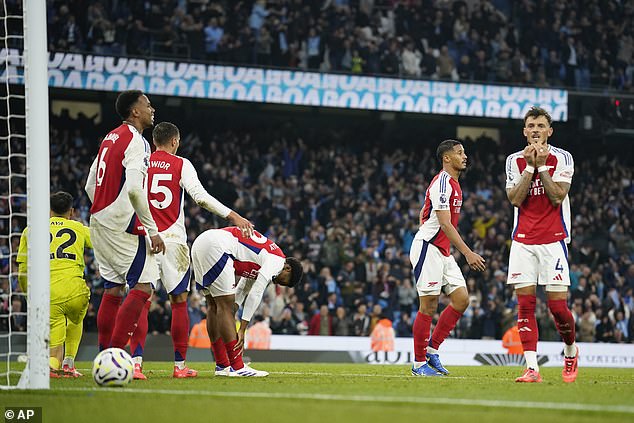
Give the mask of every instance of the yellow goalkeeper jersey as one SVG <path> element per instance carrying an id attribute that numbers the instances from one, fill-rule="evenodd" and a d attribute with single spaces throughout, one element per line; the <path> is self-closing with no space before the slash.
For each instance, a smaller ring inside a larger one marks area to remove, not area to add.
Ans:
<path id="1" fill-rule="evenodd" d="M 89 228 L 79 222 L 60 217 L 50 217 L 50 245 L 51 303 L 59 303 L 80 295 L 86 295 L 87 288 L 83 278 L 85 265 L 84 248 L 92 248 L 92 244 L 90 239 Z M 27 258 L 27 240 L 29 228 L 25 228 L 21 236 L 17 259 L 22 277 L 20 283 L 22 289 L 26 292 L 25 282 Z"/>

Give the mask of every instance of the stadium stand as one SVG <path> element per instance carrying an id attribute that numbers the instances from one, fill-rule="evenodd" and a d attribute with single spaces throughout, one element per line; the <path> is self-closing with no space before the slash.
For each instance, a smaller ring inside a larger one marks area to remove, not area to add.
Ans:
<path id="1" fill-rule="evenodd" d="M 417 308 L 417 295 L 411 283 L 411 268 L 407 255 L 417 224 L 423 194 L 437 167 L 433 152 L 437 141 L 388 144 L 348 127 L 307 131 L 288 122 L 282 130 L 264 127 L 227 130 L 207 127 L 202 119 L 196 126 L 190 119 L 178 153 L 191 158 L 206 188 L 225 204 L 230 204 L 290 254 L 302 258 L 306 272 L 305 282 L 293 290 L 270 285 L 259 312 L 269 323 L 275 333 L 307 333 L 311 318 L 325 304 L 332 316 L 334 334 L 367 335 L 382 313 L 392 320 L 399 334 L 411 334 L 411 315 Z M 588 146 L 571 150 L 576 160 L 576 171 L 571 191 L 574 232 L 570 248 L 572 281 L 570 300 L 582 339 L 606 342 L 633 342 L 634 241 L 632 227 L 634 196 L 632 157 L 614 150 L 598 155 Z M 472 303 L 456 329 L 456 337 L 499 339 L 515 320 L 516 299 L 505 285 L 512 211 L 504 192 L 504 160 L 507 153 L 517 150 L 519 145 L 503 139 L 499 145 L 484 136 L 476 140 L 464 140 L 471 165 L 461 182 L 465 196 L 460 230 L 470 245 L 487 259 L 488 270 L 482 274 L 465 271 Z M 51 188 L 77 193 L 76 218 L 88 223 L 90 205 L 82 189 L 102 131 L 88 115 L 75 118 L 63 113 L 51 119 Z M 227 224 L 188 201 L 186 208 L 189 241 L 208 228 Z M 96 330 L 95 317 L 103 289 L 93 257 L 88 253 L 86 278 L 92 290 L 91 304 L 85 323 L 86 331 Z M 155 293 L 149 319 L 151 334 L 169 331 L 170 305 L 163 289 Z M 556 340 L 558 335 L 542 298 L 538 307 L 541 339 Z M 191 294 L 189 304 L 192 324 L 201 320 L 206 308 L 198 294 Z M 0 219 L 0 225 L 12 225 L 18 234 L 25 222 Z M 7 276 L 10 262 L 3 253 L 2 274 Z M 17 290 L 17 280 L 1 279 L 2 284 L 12 283 Z M 8 308 L 10 299 L 4 296 L 0 307 Z M 0 215 L 9 205 L 0 203 Z M 2 321 L 0 325 L 25 323 Z"/>
<path id="2" fill-rule="evenodd" d="M 154 57 L 357 73 L 396 75 L 415 78 L 524 84 L 538 87 L 563 86 L 584 90 L 595 89 L 631 92 L 634 71 L 633 50 L 634 46 L 633 29 L 634 5 L 630 2 L 585 0 L 563 1 L 532 0 L 520 1 L 503 0 L 463 1 L 425 0 L 325 0 L 319 1 L 297 0 L 217 1 L 186 0 L 174 1 L 48 0 L 49 51 L 93 52 L 97 54 Z"/>
<path id="3" fill-rule="evenodd" d="M 360 0 L 180 1 L 47 0 L 49 51 L 88 52 L 95 54 L 137 56 L 430 79 L 489 82 L 540 87 L 553 86 L 587 90 L 633 92 L 633 2 L 583 0 L 527 1 Z M 311 131 L 289 122 L 283 134 L 271 128 L 245 129 L 208 128 L 185 117 L 181 154 L 192 159 L 209 192 L 255 222 L 257 228 L 288 252 L 303 259 L 307 278 L 294 290 L 270 286 L 260 311 L 275 333 L 308 333 L 309 323 L 323 304 L 329 308 L 334 335 L 368 335 L 382 313 L 391 319 L 399 336 L 409 336 L 417 301 L 407 254 L 416 228 L 422 197 L 437 168 L 431 145 L 412 142 L 387 144 L 375 134 L 346 127 Z M 570 248 L 572 284 L 570 302 L 577 322 L 579 341 L 630 342 L 634 339 L 633 157 L 620 149 L 604 152 L 579 146 L 571 148 L 577 167 L 571 191 L 574 233 Z M 460 229 L 469 244 L 487 259 L 488 269 L 484 274 L 466 273 L 472 303 L 455 330 L 458 338 L 499 338 L 515 320 L 516 300 L 505 284 L 512 211 L 504 192 L 504 156 L 520 147 L 504 137 L 500 143 L 482 138 L 465 142 L 471 165 L 462 183 L 465 194 Z M 76 218 L 88 223 L 89 202 L 82 190 L 99 138 L 108 128 L 100 128 L 94 116 L 51 115 L 51 190 L 63 189 L 76 195 Z M 10 308 L 25 309 L 19 298 L 7 296 L 9 283 L 17 290 L 16 264 L 9 258 L 7 241 L 17 250 L 18 235 L 0 241 L 0 315 Z M 94 257 L 88 253 L 86 278 L 93 292 L 84 328 L 96 331 L 96 315 L 103 290 Z M 171 310 L 166 293 L 161 289 L 151 298 L 150 331 L 158 334 L 168 330 Z M 186 209 L 189 241 L 208 228 L 226 224 L 188 201 Z M 559 339 L 543 299 L 537 299 L 541 339 Z M 189 311 L 192 325 L 202 320 L 205 310 L 204 299 L 195 293 L 190 296 Z M 25 228 L 25 219 L 2 217 L 0 229 L 18 234 Z M 26 203 L 15 196 L 11 203 L 0 199 L 0 215 L 26 210 Z M 0 319 L 0 331 L 25 325 L 25 320 Z M 12 164 L 16 170 L 26 165 L 16 159 Z M 616 119 L 606 106 L 605 120 Z M 24 187 L 15 185 L 13 192 L 23 192 Z"/>

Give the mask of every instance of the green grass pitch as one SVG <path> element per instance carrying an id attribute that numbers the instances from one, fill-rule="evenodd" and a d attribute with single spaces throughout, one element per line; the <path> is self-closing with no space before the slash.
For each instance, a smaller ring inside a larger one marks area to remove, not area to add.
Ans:
<path id="1" fill-rule="evenodd" d="M 634 422 L 634 369 L 581 368 L 577 381 L 571 385 L 562 382 L 559 368 L 541 368 L 543 384 L 517 384 L 512 380 L 521 373 L 520 367 L 451 367 L 452 376 L 439 378 L 417 378 L 410 376 L 409 367 L 353 364 L 254 363 L 254 367 L 271 372 L 268 378 L 231 378 L 214 376 L 209 363 L 192 363 L 192 367 L 201 371 L 197 379 L 176 380 L 171 377 L 172 363 L 148 362 L 144 366 L 148 381 L 134 381 L 124 388 L 100 388 L 92 380 L 89 370 L 91 363 L 83 362 L 76 365 L 87 375 L 82 378 L 51 380 L 51 391 L 0 391 L 0 405 L 5 406 L 43 406 L 43 422 L 163 422 L 186 423 L 203 421 L 216 423 L 245 422 L 307 423 L 312 422 L 452 422 L 486 423 L 549 422 Z"/>

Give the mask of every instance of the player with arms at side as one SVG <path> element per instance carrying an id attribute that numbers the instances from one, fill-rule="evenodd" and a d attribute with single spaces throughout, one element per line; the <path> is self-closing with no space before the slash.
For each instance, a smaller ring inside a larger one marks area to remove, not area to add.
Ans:
<path id="1" fill-rule="evenodd" d="M 247 236 L 237 227 L 207 230 L 197 237 L 192 246 L 192 260 L 195 279 L 199 288 L 206 297 L 208 310 L 207 319 L 207 326 L 216 362 L 216 375 L 236 377 L 259 377 L 268 376 L 267 372 L 255 370 L 243 363 L 242 354 L 245 333 L 250 320 L 260 304 L 265 289 L 270 282 L 289 287 L 295 286 L 303 275 L 302 263 L 294 257 L 286 257 L 276 244 L 255 230 L 251 236 Z M 240 328 L 237 332 L 234 317 L 234 305 L 236 301 L 237 284 L 239 288 L 239 300 L 243 305 Z M 236 277 L 242 278 L 236 285 Z"/>
<path id="2" fill-rule="evenodd" d="M 437 149 L 437 156 L 442 165 L 442 169 L 431 182 L 426 192 L 424 205 L 420 214 L 420 227 L 411 246 L 410 255 L 419 296 L 420 307 L 414 322 L 413 329 L 415 360 L 411 370 L 413 376 L 438 376 L 450 374 L 440 362 L 438 351 L 440 346 L 450 333 L 468 306 L 468 296 L 465 280 L 458 265 L 450 251 L 451 244 L 461 252 L 472 269 L 480 271 L 485 270 L 485 260 L 469 248 L 461 237 L 457 229 L 462 201 L 462 193 L 458 180 L 461 172 L 466 169 L 467 159 L 463 146 L 459 141 L 449 139 L 441 142 Z M 438 307 L 438 299 L 442 290 L 452 300 L 441 314 L 430 340 L 429 336 L 432 318 Z"/>
<path id="3" fill-rule="evenodd" d="M 507 283 L 514 285 L 519 305 L 518 326 L 527 366 L 523 375 L 517 378 L 516 382 L 541 382 L 537 360 L 538 328 L 535 315 L 537 284 L 545 286 L 548 299 L 548 305 L 564 343 L 564 367 L 562 374 L 564 382 L 573 382 L 577 375 L 578 348 L 575 344 L 575 321 L 567 305 L 568 287 L 570 283 L 567 244 L 570 240 L 570 208 L 568 194 L 574 171 L 574 162 L 569 152 L 547 144 L 553 132 L 551 115 L 539 107 L 533 107 L 525 114 L 523 133 L 528 144 L 522 151 L 509 155 L 506 162 L 506 189 L 508 198 L 514 207 L 514 228 L 512 234 Z"/>
<path id="4" fill-rule="evenodd" d="M 79 377 L 83 375 L 75 369 L 74 361 L 81 340 L 83 329 L 83 320 L 86 314 L 90 297 L 90 291 L 84 279 L 84 248 L 92 248 L 88 226 L 70 219 L 73 213 L 73 198 L 69 193 L 61 191 L 51 195 L 50 200 L 51 211 L 50 224 L 50 333 L 50 377 L 58 379 L 61 375 L 59 371 L 62 364 L 62 374 L 66 377 Z M 27 251 L 28 227 L 21 235 L 17 259 L 19 266 L 19 281 L 21 289 L 26 293 L 27 283 Z"/>
<path id="5" fill-rule="evenodd" d="M 202 185 L 194 167 L 188 159 L 176 155 L 180 142 L 180 131 L 173 123 L 161 122 L 154 127 L 152 135 L 156 151 L 151 154 L 148 172 L 148 198 L 152 216 L 165 243 L 165 254 L 157 256 L 160 279 L 169 295 L 172 310 L 171 333 L 173 341 L 175 359 L 173 378 L 196 377 L 197 371 L 185 367 L 189 330 L 189 317 L 187 309 L 187 300 L 191 282 L 190 259 L 184 216 L 184 193 L 189 194 L 199 206 L 227 219 L 249 237 L 252 233 L 252 224 L 209 194 Z M 139 319 L 139 324 L 130 341 L 130 345 L 135 363 L 135 379 L 146 379 L 141 370 L 143 348 L 148 329 L 148 311 L 150 302 L 148 300 Z"/>
<path id="6" fill-rule="evenodd" d="M 153 289 L 152 285 L 158 278 L 158 267 L 154 254 L 164 252 L 165 246 L 150 212 L 144 182 L 149 165 L 150 147 L 141 132 L 152 126 L 154 121 L 154 110 L 149 100 L 140 90 L 130 90 L 118 94 L 115 107 L 123 123 L 105 136 L 101 143 L 98 154 L 90 169 L 85 189 L 92 202 L 90 226 L 91 239 L 101 275 L 104 281 L 104 292 L 97 316 L 99 350 L 111 347 L 124 348 L 136 327 L 140 314 Z M 126 283 L 131 289 L 122 305 L 121 301 Z"/>

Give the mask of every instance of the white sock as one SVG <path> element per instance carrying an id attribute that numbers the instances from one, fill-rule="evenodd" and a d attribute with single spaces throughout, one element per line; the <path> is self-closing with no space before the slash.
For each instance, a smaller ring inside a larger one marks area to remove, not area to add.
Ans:
<path id="1" fill-rule="evenodd" d="M 571 345 L 564 344 L 564 356 L 570 358 L 574 358 L 576 355 L 576 344 L 574 343 Z"/>
<path id="2" fill-rule="evenodd" d="M 142 362 L 143 360 L 142 356 L 136 356 L 132 358 L 134 359 L 133 360 L 134 364 L 138 364 L 142 366 Z"/>
<path id="3" fill-rule="evenodd" d="M 175 361 L 174 363 L 175 367 L 176 367 L 180 370 L 184 369 L 185 367 L 185 361 Z"/>
<path id="4" fill-rule="evenodd" d="M 435 349 L 428 346 L 427 349 L 427 353 L 432 354 L 438 354 L 438 350 Z"/>
<path id="5" fill-rule="evenodd" d="M 69 356 L 67 357 L 65 357 L 63 361 L 62 366 L 66 365 L 70 368 L 74 368 L 74 358 Z"/>
<path id="6" fill-rule="evenodd" d="M 419 362 L 415 361 L 414 362 L 414 368 L 419 368 L 427 363 L 426 362 L 426 361 Z"/>
<path id="7" fill-rule="evenodd" d="M 537 360 L 537 356 L 536 351 L 524 351 L 524 354 L 527 365 L 527 368 L 531 368 L 537 372 L 539 372 L 539 368 Z"/>

